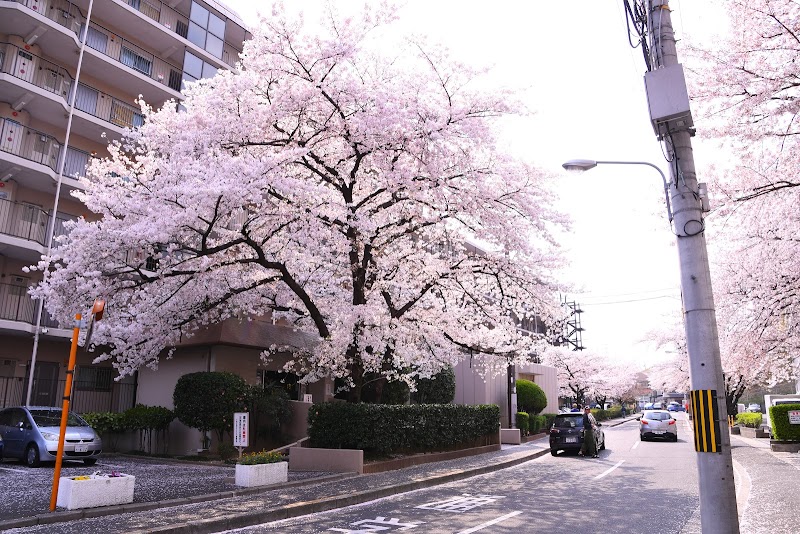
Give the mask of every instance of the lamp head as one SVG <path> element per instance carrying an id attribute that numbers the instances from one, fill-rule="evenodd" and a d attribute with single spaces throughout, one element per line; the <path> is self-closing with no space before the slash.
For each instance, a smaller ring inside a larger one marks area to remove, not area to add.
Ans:
<path id="1" fill-rule="evenodd" d="M 580 159 L 576 159 L 565 162 L 562 166 L 565 170 L 570 171 L 577 172 L 581 172 L 589 170 L 597 166 L 597 161 L 591 160 Z"/>

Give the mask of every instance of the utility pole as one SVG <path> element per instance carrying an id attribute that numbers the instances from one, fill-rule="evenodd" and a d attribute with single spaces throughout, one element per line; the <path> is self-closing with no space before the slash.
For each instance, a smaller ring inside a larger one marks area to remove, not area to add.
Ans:
<path id="1" fill-rule="evenodd" d="M 692 409 L 698 470 L 701 521 L 703 534 L 737 534 L 739 530 L 731 451 L 727 422 L 727 410 L 711 281 L 704 230 L 703 212 L 708 210 L 705 186 L 697 182 L 690 139 L 694 132 L 683 73 L 678 60 L 668 0 L 644 0 L 645 20 L 649 42 L 649 54 L 645 51 L 648 68 L 645 79 L 651 118 L 656 135 L 664 143 L 670 164 L 669 196 L 671 200 L 678 251 L 692 394 Z M 682 112 L 680 103 L 685 98 L 686 113 Z"/>

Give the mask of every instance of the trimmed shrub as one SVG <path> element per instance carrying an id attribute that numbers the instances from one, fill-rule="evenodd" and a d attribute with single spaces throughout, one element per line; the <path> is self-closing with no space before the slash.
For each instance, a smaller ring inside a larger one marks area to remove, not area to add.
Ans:
<path id="1" fill-rule="evenodd" d="M 265 388 L 260 385 L 250 386 L 249 395 L 249 405 L 248 410 L 250 414 L 251 435 L 268 440 L 271 443 L 280 441 L 281 426 L 291 420 L 291 411 L 289 407 L 289 396 L 285 389 L 278 387 L 271 387 Z"/>
<path id="2" fill-rule="evenodd" d="M 530 418 L 528 413 L 524 412 L 516 412 L 516 424 L 517 428 L 521 430 L 521 435 L 526 436 L 529 434 L 530 428 Z"/>
<path id="3" fill-rule="evenodd" d="M 500 421 L 500 413 L 498 405 L 479 405 L 473 406 L 446 404 L 432 405 L 384 405 L 361 403 L 346 403 L 333 402 L 312 405 L 308 416 L 310 445 L 313 447 L 359 449 L 380 454 L 395 452 L 423 452 L 447 449 L 472 444 L 488 436 L 497 437 Z"/>
<path id="4" fill-rule="evenodd" d="M 800 441 L 800 425 L 796 424 L 790 424 L 789 419 L 788 412 L 800 410 L 800 404 L 783 404 L 769 407 L 770 419 L 773 437 L 777 440 L 786 441 Z"/>
<path id="5" fill-rule="evenodd" d="M 103 412 L 91 412 L 82 414 L 82 418 L 101 436 L 104 441 L 104 448 L 113 451 L 117 451 L 117 443 L 120 435 L 127 431 L 126 421 L 123 413 Z"/>
<path id="6" fill-rule="evenodd" d="M 543 415 L 541 416 L 545 418 L 545 422 L 542 428 L 545 430 L 549 430 L 552 426 L 557 414 L 547 413 L 545 414 L 541 414 Z"/>
<path id="7" fill-rule="evenodd" d="M 517 398 L 517 402 L 519 409 L 533 415 L 539 414 L 547 405 L 547 400 L 546 395 L 542 388 L 533 382 L 522 379 L 518 379 L 516 384 Z"/>
<path id="8" fill-rule="evenodd" d="M 762 413 L 750 413 L 746 412 L 737 414 L 735 418 L 735 424 L 751 428 L 758 428 L 762 423 Z"/>
<path id="9" fill-rule="evenodd" d="M 139 450 L 154 453 L 153 438 L 156 437 L 156 449 L 157 451 L 159 438 L 164 436 L 169 425 L 175 417 L 175 414 L 170 410 L 164 407 L 158 406 L 146 406 L 141 403 L 121 414 L 126 429 L 138 431 L 139 435 Z M 166 449 L 166 439 L 162 441 L 165 451 Z"/>
<path id="10" fill-rule="evenodd" d="M 531 417 L 530 428 L 531 426 L 531 433 L 537 433 L 543 430 L 546 426 L 547 422 L 547 418 L 543 415 L 535 415 Z"/>
<path id="11" fill-rule="evenodd" d="M 176 384 L 173 396 L 175 416 L 184 424 L 204 432 L 212 430 L 216 431 L 220 442 L 223 441 L 224 433 L 233 431 L 233 413 L 243 411 L 248 407 L 250 389 L 243 378 L 230 372 L 196 372 L 181 376 Z"/>
<path id="12" fill-rule="evenodd" d="M 429 379 L 419 379 L 416 384 L 417 390 L 412 396 L 412 402 L 419 404 L 447 404 L 452 402 L 455 396 L 455 389 L 456 385 L 454 369 L 451 367 L 444 369 Z"/>

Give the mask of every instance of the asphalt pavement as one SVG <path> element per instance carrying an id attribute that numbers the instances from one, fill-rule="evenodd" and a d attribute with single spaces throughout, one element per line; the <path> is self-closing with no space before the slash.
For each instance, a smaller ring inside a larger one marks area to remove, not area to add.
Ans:
<path id="1" fill-rule="evenodd" d="M 220 465 L 167 464 L 160 460 L 115 456 L 104 458 L 90 469 L 79 464 L 70 465 L 65 473 L 71 476 L 101 471 L 115 470 L 137 475 L 135 502 L 131 505 L 72 511 L 47 512 L 52 469 L 33 470 L 7 462 L 0 466 L 0 529 L 11 534 L 45 532 L 73 533 L 150 532 L 202 533 L 217 532 L 359 504 L 417 489 L 426 488 L 521 464 L 549 452 L 547 438 L 543 438 L 518 446 L 504 446 L 501 451 L 370 475 L 337 475 L 326 473 L 290 473 L 290 482 L 273 487 L 238 489 L 233 485 L 233 467 Z M 753 481 L 747 488 L 747 500 L 740 504 L 743 533 L 794 532 L 789 511 L 800 508 L 795 491 L 781 491 L 787 487 L 800 488 L 800 455 L 769 452 L 768 440 L 750 440 L 734 436 L 734 457 L 738 477 L 742 472 Z M 689 521 L 682 532 L 690 534 L 696 521 Z M 614 426 L 634 419 L 605 422 L 605 426 Z M 776 493 L 786 497 L 775 500 Z"/>

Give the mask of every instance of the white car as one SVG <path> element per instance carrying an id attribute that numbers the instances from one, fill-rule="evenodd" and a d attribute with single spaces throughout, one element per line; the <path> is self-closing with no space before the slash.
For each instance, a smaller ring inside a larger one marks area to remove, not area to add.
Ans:
<path id="1" fill-rule="evenodd" d="M 639 419 L 640 439 L 643 441 L 656 437 L 678 442 L 678 433 L 676 421 L 670 412 L 665 410 L 645 410 Z"/>
<path id="2" fill-rule="evenodd" d="M 752 403 L 748 405 L 747 410 L 749 412 L 761 413 L 761 405 L 757 403 Z"/>

